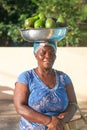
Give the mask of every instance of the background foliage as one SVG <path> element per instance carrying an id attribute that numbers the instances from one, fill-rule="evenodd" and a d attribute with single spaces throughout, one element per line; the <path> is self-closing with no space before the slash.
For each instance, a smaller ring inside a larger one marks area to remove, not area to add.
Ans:
<path id="1" fill-rule="evenodd" d="M 0 0 L 0 46 L 9 46 L 13 43 L 18 43 L 19 46 L 19 44 L 21 45 L 23 44 L 23 40 L 20 35 L 19 29 L 20 29 L 24 21 L 25 18 L 26 20 L 26 18 L 31 16 L 36 10 L 36 5 L 34 3 L 33 4 L 31 0 L 27 0 L 23 1 L 19 0 L 12 1 L 14 0 Z"/>
<path id="2" fill-rule="evenodd" d="M 27 18 L 32 16 L 32 14 L 36 13 L 43 12 L 45 13 L 47 17 L 53 17 L 58 18 L 58 15 L 61 14 L 67 21 L 67 22 L 69 29 L 66 38 L 65 38 L 60 42 L 57 44 L 60 46 L 83 46 L 82 42 L 84 41 L 82 40 L 86 41 L 87 33 L 87 27 L 85 31 L 85 27 L 87 20 L 87 4 L 82 0 L 44 0 L 25 0 L 24 2 L 20 0 L 14 0 L 16 1 L 10 0 L 5 0 L 7 1 L 0 0 L 0 46 L 29 46 L 29 44 L 23 40 L 20 34 L 19 30 L 22 26 L 24 24 L 24 20 Z"/>

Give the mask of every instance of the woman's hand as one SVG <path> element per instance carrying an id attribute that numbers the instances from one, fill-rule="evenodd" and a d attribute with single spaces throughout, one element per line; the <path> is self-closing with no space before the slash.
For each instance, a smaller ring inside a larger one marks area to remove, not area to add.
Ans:
<path id="1" fill-rule="evenodd" d="M 52 116 L 52 118 L 51 122 L 47 125 L 48 129 L 46 130 L 63 130 L 63 125 L 60 119 L 59 120 L 56 116 Z"/>

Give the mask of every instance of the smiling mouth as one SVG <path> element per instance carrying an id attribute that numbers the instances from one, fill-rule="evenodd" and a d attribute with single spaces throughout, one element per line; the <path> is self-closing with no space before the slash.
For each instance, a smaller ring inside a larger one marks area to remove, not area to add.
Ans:
<path id="1" fill-rule="evenodd" d="M 48 61 L 44 61 L 42 62 L 50 63 L 52 61 L 50 61 L 46 60 Z"/>
<path id="2" fill-rule="evenodd" d="M 42 61 L 45 63 L 50 64 L 54 63 L 51 61 Z"/>

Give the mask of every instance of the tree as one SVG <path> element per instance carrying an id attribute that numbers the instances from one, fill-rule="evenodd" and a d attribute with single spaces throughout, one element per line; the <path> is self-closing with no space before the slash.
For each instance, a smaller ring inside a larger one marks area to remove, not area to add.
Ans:
<path id="1" fill-rule="evenodd" d="M 80 38 L 81 38 L 81 32 L 79 26 L 80 21 L 81 23 L 82 17 L 82 8 L 84 4 L 82 0 L 37 0 L 39 1 L 35 0 L 31 0 L 38 6 L 38 8 L 37 12 L 43 12 L 47 15 L 45 16 L 51 17 L 58 18 L 58 17 L 60 14 L 66 19 L 68 27 L 68 31 L 67 35 L 63 40 L 58 43 L 59 46 L 78 46 Z"/>
<path id="2" fill-rule="evenodd" d="M 20 0 L 14 0 L 16 1 L 10 0 L 0 0 L 0 46 L 10 46 L 12 42 L 17 42 L 19 47 L 24 45 L 24 41 L 20 34 L 20 28 L 22 28 L 24 23 L 25 19 L 32 16 L 33 14 L 43 12 L 45 13 L 47 17 L 51 17 L 58 18 L 58 17 L 60 14 L 66 19 L 68 27 L 68 32 L 66 36 L 63 40 L 58 43 L 58 46 L 79 46 L 79 44 L 81 40 L 82 31 L 80 28 L 80 23 L 83 21 L 87 21 L 87 11 L 85 7 L 85 11 L 86 13 L 84 15 L 84 8 L 85 4 L 84 4 L 83 0 L 25 0 L 24 2 Z"/>
<path id="3" fill-rule="evenodd" d="M 15 42 L 20 42 L 18 43 L 22 42 L 22 38 L 21 38 L 19 30 L 22 26 L 23 23 L 26 18 L 31 16 L 33 12 L 34 13 L 36 10 L 36 6 L 33 2 L 33 5 L 31 0 L 26 0 L 23 2 L 20 0 L 14 0 L 16 1 L 10 0 L 5 0 L 7 1 L 0 0 L 0 46 L 10 46 L 10 43 Z"/>

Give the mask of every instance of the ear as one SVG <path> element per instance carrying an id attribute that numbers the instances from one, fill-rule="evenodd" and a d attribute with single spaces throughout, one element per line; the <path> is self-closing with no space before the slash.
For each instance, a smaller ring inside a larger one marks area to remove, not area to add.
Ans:
<path id="1" fill-rule="evenodd" d="M 56 59 L 56 54 L 55 56 L 55 61 Z"/>
<path id="2" fill-rule="evenodd" d="M 56 59 L 56 55 L 55 53 L 54 62 Z"/>
<path id="3" fill-rule="evenodd" d="M 37 55 L 38 54 L 34 53 L 35 58 L 37 59 Z"/>

